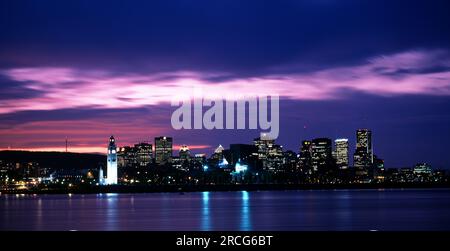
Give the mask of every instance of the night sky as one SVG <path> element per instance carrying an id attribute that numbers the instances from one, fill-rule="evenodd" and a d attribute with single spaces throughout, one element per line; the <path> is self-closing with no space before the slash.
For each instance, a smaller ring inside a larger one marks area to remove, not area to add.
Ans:
<path id="1" fill-rule="evenodd" d="M 277 143 L 297 152 L 301 140 L 318 137 L 349 138 L 352 155 L 355 143 L 355 129 L 372 128 L 375 154 L 384 159 L 387 167 L 411 166 L 417 162 L 428 162 L 438 168 L 450 168 L 450 1 L 348 1 L 326 0 L 294 1 L 198 1 L 39 1 L 5 0 L 0 2 L 0 149 L 64 150 L 66 136 L 69 141 L 69 150 L 77 152 L 105 152 L 109 136 L 114 133 L 120 146 L 150 140 L 159 135 L 173 136 L 175 145 L 188 144 L 195 153 L 210 153 L 218 144 L 249 143 L 260 133 L 255 130 L 172 130 L 170 116 L 175 108 L 170 106 L 170 98 L 193 84 L 230 95 L 257 90 L 263 92 L 280 94 L 280 133 Z"/>

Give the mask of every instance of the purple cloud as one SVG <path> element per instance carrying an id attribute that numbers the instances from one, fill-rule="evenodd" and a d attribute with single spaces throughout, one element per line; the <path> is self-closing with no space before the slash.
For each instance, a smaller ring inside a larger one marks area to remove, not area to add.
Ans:
<path id="1" fill-rule="evenodd" d="M 236 97 L 237 93 L 260 96 L 277 94 L 287 99 L 300 100 L 318 100 L 345 99 L 347 93 L 359 92 L 379 96 L 394 96 L 411 94 L 426 95 L 450 95 L 450 60 L 448 52 L 440 50 L 417 50 L 388 55 L 383 55 L 369 59 L 363 65 L 331 68 L 308 73 L 275 74 L 256 77 L 225 79 L 214 83 L 208 80 L 215 77 L 219 78 L 227 73 L 178 72 L 143 74 L 127 74 L 119 75 L 103 70 L 80 70 L 72 68 L 39 67 L 33 68 L 17 68 L 0 71 L 3 75 L 14 81 L 20 82 L 23 88 L 41 93 L 40 96 L 1 100 L 0 113 L 7 113 L 30 110 L 47 110 L 83 107 L 106 108 L 111 109 L 122 108 L 135 108 L 165 103 L 169 102 L 174 96 L 193 92 L 194 88 L 202 89 L 202 98 L 227 97 Z M 439 71 L 430 71 L 429 68 L 443 69 Z"/>

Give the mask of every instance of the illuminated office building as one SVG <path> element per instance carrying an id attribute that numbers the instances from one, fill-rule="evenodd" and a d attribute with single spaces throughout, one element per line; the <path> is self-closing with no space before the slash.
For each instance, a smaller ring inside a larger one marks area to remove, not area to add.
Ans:
<path id="1" fill-rule="evenodd" d="M 431 165 L 430 165 L 426 163 L 419 163 L 415 165 L 413 169 L 413 173 L 417 175 L 430 175 L 432 173 L 432 169 Z"/>
<path id="2" fill-rule="evenodd" d="M 355 172 L 356 176 L 364 176 L 368 175 L 369 171 L 373 166 L 372 138 L 372 132 L 367 129 L 358 129 L 356 132 L 356 147 L 354 155 L 354 164 Z"/>
<path id="3" fill-rule="evenodd" d="M 141 142 L 143 143 L 135 144 L 134 146 L 134 150 L 137 164 L 140 166 L 146 166 L 150 164 L 153 156 L 153 153 L 152 144 Z"/>
<path id="4" fill-rule="evenodd" d="M 335 142 L 335 156 L 336 164 L 338 168 L 344 170 L 344 169 L 348 169 L 349 165 L 349 148 L 348 139 L 336 139 Z"/>
<path id="5" fill-rule="evenodd" d="M 173 142 L 171 137 L 168 137 L 162 136 L 160 137 L 156 137 L 155 140 L 155 160 L 156 164 L 163 165 L 167 163 L 170 163 L 172 158 L 172 152 Z"/>
<path id="6" fill-rule="evenodd" d="M 312 142 L 309 140 L 304 140 L 303 142 L 302 140 L 300 151 L 300 160 L 299 158 L 300 168 L 301 168 L 303 173 L 307 174 L 311 174 L 312 171 L 311 166 L 311 146 Z"/>
<path id="7" fill-rule="evenodd" d="M 270 171 L 276 171 L 283 163 L 283 153 L 282 146 L 275 144 L 275 140 L 271 138 L 265 134 L 263 134 L 259 137 L 254 139 L 254 145 L 256 148 L 256 152 L 253 154 L 256 155 L 258 159 L 262 161 L 263 169 Z"/>
<path id="8" fill-rule="evenodd" d="M 191 157 L 191 153 L 188 146 L 186 145 L 182 145 L 179 150 L 179 158 L 182 160 L 189 160 Z"/>

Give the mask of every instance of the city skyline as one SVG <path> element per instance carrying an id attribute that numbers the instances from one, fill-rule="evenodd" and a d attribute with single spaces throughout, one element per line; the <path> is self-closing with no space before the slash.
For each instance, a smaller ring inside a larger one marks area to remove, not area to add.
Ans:
<path id="1" fill-rule="evenodd" d="M 356 140 L 354 131 L 359 128 L 370 128 L 377 136 L 373 150 L 391 166 L 398 167 L 426 161 L 439 168 L 450 168 L 450 160 L 447 145 L 450 140 L 450 47 L 448 1 L 407 1 L 339 2 L 335 1 L 286 1 L 282 2 L 236 1 L 186 3 L 181 0 L 168 3 L 164 1 L 139 2 L 125 6 L 119 1 L 74 2 L 69 4 L 56 1 L 32 2 L 19 0 L 0 2 L 0 9 L 5 12 L 0 18 L 0 25 L 3 35 L 0 41 L 0 150 L 17 149 L 38 151 L 65 150 L 66 137 L 70 151 L 104 153 L 104 139 L 114 134 L 125 146 L 164 134 L 177 139 L 174 145 L 188 144 L 193 152 L 212 152 L 217 144 L 244 143 L 258 136 L 259 130 L 173 130 L 170 123 L 170 116 L 175 108 L 170 106 L 170 98 L 174 95 L 189 91 L 192 86 L 203 88 L 206 93 L 232 95 L 236 93 L 278 93 L 280 97 L 280 126 L 278 142 L 287 149 L 297 150 L 302 140 L 324 137 L 332 139 L 348 138 L 352 156 Z"/>
<path id="2" fill-rule="evenodd" d="M 190 151 L 189 146 L 184 144 L 178 149 L 178 154 L 174 154 L 173 144 L 174 140 L 171 136 L 159 136 L 154 138 L 154 143 L 140 142 L 130 146 L 120 146 L 113 135 L 110 136 L 106 147 L 107 155 L 74 155 L 68 152 L 56 152 L 45 155 L 41 152 L 33 154 L 29 152 L 1 152 L 3 157 L 0 161 L 2 187 L 6 191 L 39 191 L 73 189 L 94 189 L 98 186 L 123 186 L 130 185 L 159 186 L 172 185 L 195 186 L 201 189 L 201 185 L 238 185 L 251 184 L 255 185 L 280 184 L 304 186 L 308 185 L 355 186 L 359 184 L 387 186 L 405 184 L 419 185 L 444 184 L 448 177 L 447 171 L 434 167 L 425 161 L 416 163 L 407 167 L 396 168 L 385 164 L 384 160 L 373 149 L 374 138 L 371 129 L 359 129 L 355 132 L 357 140 L 353 155 L 350 152 L 348 139 L 342 138 L 337 139 L 317 138 L 302 141 L 297 152 L 284 148 L 266 134 L 262 134 L 246 144 L 234 143 L 227 148 L 219 144 L 212 154 L 196 154 Z M 80 158 L 74 163 L 67 163 L 67 158 Z M 349 160 L 353 158 L 353 163 Z"/>
<path id="3" fill-rule="evenodd" d="M 187 148 L 188 152 L 194 154 L 203 154 L 206 156 L 212 156 L 218 147 L 236 145 L 252 145 L 253 140 L 259 137 L 246 140 L 242 140 L 237 142 L 231 142 L 228 144 L 217 143 L 216 145 L 206 146 L 191 145 L 187 142 L 173 144 L 174 137 L 161 135 L 151 138 L 148 140 L 139 140 L 135 142 L 124 143 L 120 143 L 120 138 L 115 135 L 110 135 L 109 139 L 113 138 L 115 143 L 117 138 L 119 138 L 119 142 L 116 147 L 117 152 L 132 147 L 143 147 L 143 145 L 149 145 L 150 147 L 151 156 L 158 163 L 155 157 L 157 153 L 156 147 L 157 141 L 167 138 L 170 140 L 170 145 L 171 153 L 170 157 L 175 157 L 182 150 Z M 321 136 L 300 140 L 298 146 L 291 149 L 285 147 L 276 140 L 273 140 L 281 146 L 283 151 L 292 151 L 300 156 L 302 152 L 302 144 L 308 141 L 310 145 L 314 140 L 329 139 L 333 157 L 337 162 L 338 166 L 344 164 L 339 162 L 340 158 L 345 158 L 342 154 L 347 155 L 346 158 L 347 164 L 341 169 L 346 169 L 350 167 L 355 167 L 355 158 L 358 154 L 358 131 L 363 131 L 368 130 L 370 135 L 369 144 L 373 148 L 372 137 L 372 129 L 360 128 L 355 130 L 356 134 L 354 132 L 354 141 L 351 140 L 351 137 L 344 137 L 330 138 Z M 87 152 L 82 152 L 72 151 L 69 143 L 69 139 L 65 138 L 63 144 L 65 144 L 56 150 L 40 150 L 18 149 L 0 149 L 0 151 L 19 151 L 52 152 L 86 153 L 109 155 L 110 151 L 109 147 L 105 148 L 105 144 L 99 147 L 99 151 Z M 396 168 L 412 166 L 419 163 L 429 163 L 440 169 L 449 169 L 450 167 L 446 166 L 437 166 L 433 163 L 425 159 L 414 162 L 408 163 L 404 165 L 395 166 L 388 163 L 387 168 Z M 347 152 L 339 154 L 338 148 L 344 142 Z M 376 156 L 372 149 L 369 150 L 370 158 Z M 167 151 L 163 146 L 162 151 Z M 256 135 L 259 136 L 258 132 Z"/>
<path id="4" fill-rule="evenodd" d="M 446 240 L 435 234 L 450 229 L 450 0 L 194 0 L 0 0 L 0 229 L 7 243 L 59 248 L 58 239 L 74 248 L 140 247 L 195 248 L 258 248 L 279 250 L 283 247 L 328 246 L 361 249 L 354 241 L 388 247 L 391 240 L 401 245 L 431 248 Z M 397 231 L 407 231 L 406 237 L 397 236 Z M 413 231 L 418 231 L 417 240 L 411 241 Z"/>
<path id="5" fill-rule="evenodd" d="M 289 149 L 285 148 L 280 144 L 276 144 L 284 152 L 293 151 L 301 161 L 305 141 L 310 146 L 315 140 L 324 141 L 329 141 L 330 155 L 334 160 L 338 168 L 344 170 L 353 167 L 363 167 L 374 164 L 374 159 L 378 159 L 377 155 L 373 150 L 372 130 L 365 128 L 360 128 L 356 130 L 356 141 L 354 142 L 355 148 L 350 148 L 349 139 L 344 137 L 333 139 L 334 138 L 319 137 L 302 140 L 296 149 Z M 184 155 L 192 156 L 196 155 L 213 156 L 219 148 L 223 150 L 228 149 L 222 146 L 226 144 L 217 143 L 214 147 L 207 148 L 212 150 L 208 152 L 192 149 L 187 142 L 173 146 L 174 138 L 170 136 L 161 136 L 153 137 L 153 140 L 135 142 L 131 144 L 118 144 L 116 148 L 119 154 L 132 148 L 140 148 L 142 153 L 148 153 L 150 157 L 154 159 L 156 164 L 163 164 L 173 157 L 180 157 Z M 241 142 L 232 142 L 227 146 L 238 145 L 259 145 L 254 141 L 261 138 L 257 137 L 252 140 Z M 367 148 L 366 152 L 370 157 L 366 157 L 361 161 L 359 155 L 364 154 L 362 153 L 360 144 Z M 426 163 L 433 164 L 425 160 L 409 164 L 411 166 L 420 163 Z M 139 157 L 148 164 L 151 161 L 144 156 Z M 267 137 L 273 144 L 278 143 L 277 141 Z M 398 168 L 398 167 L 386 165 L 387 168 Z M 166 146 L 164 142 L 161 146 L 161 141 L 170 143 Z M 111 135 L 110 140 L 112 137 L 115 141 L 116 136 Z M 379 160 L 384 162 L 381 155 Z M 261 137 L 266 137 L 263 133 Z M 361 138 L 361 132 L 364 133 Z M 160 158 L 164 158 L 163 162 Z M 159 155 L 164 157 L 157 157 Z"/>

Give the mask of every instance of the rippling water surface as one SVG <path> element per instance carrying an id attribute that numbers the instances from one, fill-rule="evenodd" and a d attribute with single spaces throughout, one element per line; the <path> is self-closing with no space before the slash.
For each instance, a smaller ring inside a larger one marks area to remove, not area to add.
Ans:
<path id="1" fill-rule="evenodd" d="M 180 194 L 176 193 L 123 194 L 61 195 L 0 195 L 0 230 L 7 230 L 450 230 L 450 189 L 408 190 L 393 190 L 341 190 L 234 192 L 204 192 Z"/>

